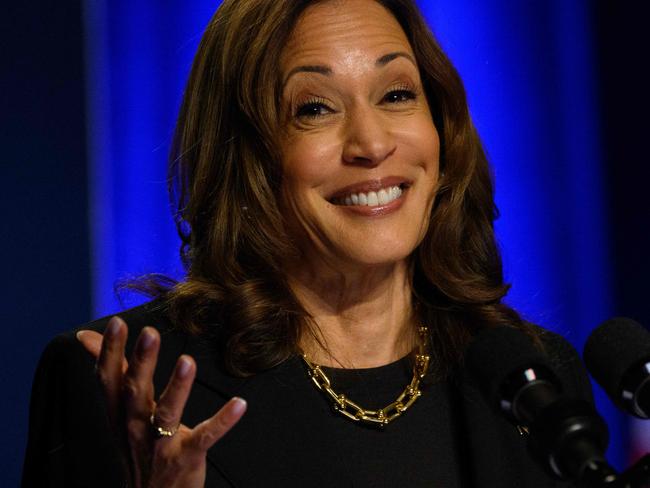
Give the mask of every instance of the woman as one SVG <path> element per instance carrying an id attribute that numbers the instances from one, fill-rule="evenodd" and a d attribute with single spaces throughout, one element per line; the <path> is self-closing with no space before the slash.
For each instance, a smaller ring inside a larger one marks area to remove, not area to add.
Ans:
<path id="1" fill-rule="evenodd" d="M 565 341 L 523 323 L 515 312 L 500 302 L 506 293 L 492 227 L 495 211 L 488 163 L 470 120 L 462 83 L 410 0 L 297 1 L 293 0 L 226 0 L 210 22 L 197 53 L 180 114 L 171 166 L 188 279 L 170 287 L 149 280 L 159 298 L 146 305 L 85 326 L 75 336 L 59 336 L 45 351 L 35 382 L 24 484 L 46 486 L 145 486 L 157 487 L 310 485 L 315 486 L 564 486 L 544 474 L 525 452 L 526 439 L 486 406 L 461 366 L 462 351 L 479 329 L 505 324 L 525 330 L 551 354 L 572 394 L 590 398 L 589 386 L 575 354 Z"/>

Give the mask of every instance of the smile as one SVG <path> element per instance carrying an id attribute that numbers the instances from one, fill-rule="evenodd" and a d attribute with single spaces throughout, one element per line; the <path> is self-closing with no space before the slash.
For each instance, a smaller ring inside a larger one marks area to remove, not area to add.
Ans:
<path id="1" fill-rule="evenodd" d="M 355 206 L 364 206 L 373 207 L 386 205 L 398 199 L 402 195 L 403 191 L 400 185 L 396 185 L 380 189 L 378 191 L 358 192 L 332 199 L 332 203 L 336 205 Z"/>

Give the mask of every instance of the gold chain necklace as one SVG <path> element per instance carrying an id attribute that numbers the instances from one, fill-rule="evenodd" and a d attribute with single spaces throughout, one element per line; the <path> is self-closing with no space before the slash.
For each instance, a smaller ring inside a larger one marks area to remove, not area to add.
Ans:
<path id="1" fill-rule="evenodd" d="M 421 340 L 418 353 L 414 363 L 412 380 L 394 402 L 379 410 L 369 410 L 361 407 L 342 394 L 338 394 L 332 389 L 330 380 L 319 365 L 315 365 L 310 362 L 306 354 L 302 353 L 302 358 L 307 366 L 310 378 L 318 389 L 323 392 L 333 403 L 333 409 L 353 421 L 376 425 L 383 427 L 404 413 L 422 394 L 419 388 L 420 382 L 426 374 L 428 367 L 430 356 L 426 354 L 428 346 L 428 327 L 419 327 L 418 331 Z"/>

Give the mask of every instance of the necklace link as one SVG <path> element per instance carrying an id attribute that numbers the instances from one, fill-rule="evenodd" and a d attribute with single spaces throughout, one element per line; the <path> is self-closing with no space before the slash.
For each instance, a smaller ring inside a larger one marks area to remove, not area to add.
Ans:
<path id="1" fill-rule="evenodd" d="M 426 375 L 430 359 L 426 353 L 428 346 L 428 327 L 419 327 L 420 342 L 419 351 L 416 355 L 413 367 L 413 376 L 410 382 L 396 400 L 383 408 L 378 410 L 365 409 L 349 399 L 343 394 L 338 394 L 333 390 L 330 380 L 320 365 L 315 365 L 310 362 L 306 354 L 302 354 L 303 360 L 307 366 L 309 376 L 317 388 L 325 394 L 332 403 L 333 409 L 337 412 L 353 421 L 384 426 L 400 416 L 423 394 L 419 388 L 420 382 Z"/>

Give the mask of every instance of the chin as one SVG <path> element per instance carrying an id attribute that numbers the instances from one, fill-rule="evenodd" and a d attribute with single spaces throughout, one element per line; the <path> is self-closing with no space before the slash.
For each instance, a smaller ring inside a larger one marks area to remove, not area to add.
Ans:
<path id="1" fill-rule="evenodd" d="M 390 244 L 377 244 L 373 245 L 357 246 L 353 249 L 345 249 L 342 253 L 345 257 L 345 261 L 362 266 L 381 266 L 393 264 L 405 261 L 412 253 L 416 246 L 406 246 L 402 240 L 397 247 Z"/>

